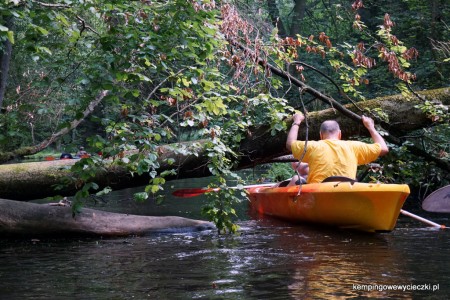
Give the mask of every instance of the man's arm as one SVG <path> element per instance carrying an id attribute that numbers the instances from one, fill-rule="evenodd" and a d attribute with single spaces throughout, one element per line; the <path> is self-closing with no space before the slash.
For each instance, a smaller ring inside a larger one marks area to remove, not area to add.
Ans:
<path id="1" fill-rule="evenodd" d="M 295 113 L 293 117 L 293 122 L 287 138 L 286 145 L 287 150 L 291 152 L 292 151 L 291 147 L 294 141 L 295 142 L 297 140 L 299 127 L 301 123 L 304 119 L 305 118 L 303 114 L 299 113 Z"/>
<path id="2" fill-rule="evenodd" d="M 386 155 L 389 151 L 389 150 L 386 143 L 382 136 L 378 133 L 374 126 L 374 122 L 371 118 L 364 116 L 362 116 L 362 122 L 369 132 L 374 143 L 377 143 L 381 145 L 381 149 L 380 156 L 382 156 Z"/>

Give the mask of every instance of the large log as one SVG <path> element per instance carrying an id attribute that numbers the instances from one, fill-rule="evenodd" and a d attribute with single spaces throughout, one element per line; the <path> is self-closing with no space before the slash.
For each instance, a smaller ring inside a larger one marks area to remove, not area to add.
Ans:
<path id="1" fill-rule="evenodd" d="M 28 200 L 52 196 L 57 194 L 69 196 L 76 192 L 77 186 L 73 184 L 60 191 L 55 191 L 52 186 L 63 183 L 60 180 L 71 173 L 65 165 L 75 163 L 75 160 L 58 161 L 5 165 L 0 165 L 0 197 L 17 200 Z M 406 99 L 400 95 L 395 95 L 357 103 L 360 110 L 379 108 L 386 112 L 389 119 L 388 123 L 383 124 L 385 130 L 397 133 L 401 133 L 415 130 L 431 125 L 432 121 L 426 114 L 416 107 L 422 100 L 416 99 Z M 193 178 L 209 176 L 208 157 L 204 153 L 202 147 L 203 140 L 192 143 L 179 143 L 174 145 L 162 146 L 158 151 L 161 155 L 159 162 L 161 171 L 172 169 L 176 169 L 177 175 L 167 179 Z M 281 132 L 273 137 L 267 125 L 251 129 L 251 133 L 241 142 L 240 149 L 241 155 L 236 169 L 250 168 L 286 154 L 285 144 L 287 132 Z M 367 132 L 362 125 L 330 108 L 322 111 L 308 113 L 308 140 L 314 140 L 319 138 L 318 133 L 320 124 L 326 119 L 335 119 L 340 123 L 344 139 L 355 136 L 366 136 Z M 112 164 L 108 164 L 103 171 L 99 171 L 94 181 L 101 187 L 109 186 L 115 190 L 127 187 L 147 184 L 149 176 L 131 176 L 125 168 Z M 421 97 L 433 102 L 446 106 L 450 105 L 450 88 L 442 88 L 442 89 L 420 92 Z M 197 154 L 188 156 L 181 154 L 190 151 L 175 151 L 185 147 L 189 150 L 196 150 Z M 305 139 L 305 121 L 300 129 L 299 139 Z M 347 105 L 346 109 L 358 114 L 362 113 L 352 105 Z M 175 161 L 173 165 L 166 164 L 169 158 Z M 450 169 L 449 163 L 442 167 Z"/>
<path id="2" fill-rule="evenodd" d="M 0 197 L 5 199 L 20 200 L 26 201 L 59 195 L 64 196 L 73 196 L 82 186 L 82 182 L 66 180 L 74 176 L 70 169 L 79 159 L 65 159 L 61 160 L 34 162 L 0 165 Z M 161 171 L 172 169 L 177 169 L 177 175 L 167 179 L 177 179 L 202 177 L 210 175 L 207 165 L 207 156 L 203 155 L 201 148 L 201 141 L 195 143 L 186 145 L 179 143 L 175 145 L 163 146 L 158 150 L 161 154 L 159 162 Z M 101 188 L 110 187 L 114 190 L 116 190 L 148 184 L 150 178 L 148 174 L 144 175 L 131 174 L 126 168 L 118 164 L 117 161 L 105 160 L 102 168 L 98 168 L 96 175 L 92 180 Z M 183 147 L 187 147 L 187 151 L 201 151 L 196 155 L 186 155 L 178 153 L 171 149 L 179 149 Z M 175 160 L 176 164 L 167 164 L 167 158 Z M 62 188 L 57 190 L 54 188 L 59 184 Z"/>
<path id="3" fill-rule="evenodd" d="M 149 233 L 160 232 L 196 231 L 213 229 L 216 227 L 211 223 L 206 221 L 196 220 L 174 216 L 165 216 L 161 217 L 133 215 L 114 213 L 86 208 L 83 208 L 80 213 L 73 215 L 72 208 L 67 206 L 40 204 L 0 199 L 0 236 L 13 236 L 24 235 L 28 236 L 57 235 L 81 235 L 114 236 L 144 235 Z"/>
<path id="4" fill-rule="evenodd" d="M 380 109 L 387 114 L 388 122 L 382 124 L 384 130 L 393 134 L 400 136 L 407 132 L 410 132 L 421 128 L 425 128 L 432 125 L 432 121 L 430 117 L 416 106 L 425 100 L 441 105 L 448 110 L 448 106 L 450 106 L 450 88 L 435 89 L 437 90 L 422 91 L 419 93 L 422 99 L 417 98 L 407 99 L 401 95 L 395 95 L 377 98 L 357 103 L 356 106 L 351 104 L 345 105 L 344 108 L 355 115 L 361 115 L 363 111 L 368 110 Z M 239 166 L 240 168 L 249 167 L 260 164 L 265 161 L 269 161 L 276 157 L 287 154 L 285 147 L 287 132 L 282 132 L 272 137 L 268 126 L 261 126 L 254 129 L 248 137 L 241 142 L 240 149 L 242 154 Z M 308 140 L 319 140 L 319 128 L 321 123 L 326 120 L 333 119 L 339 122 L 342 133 L 342 138 L 346 139 L 358 136 L 368 136 L 368 132 L 364 127 L 361 122 L 356 123 L 352 118 L 342 114 L 337 110 L 333 108 L 329 108 L 321 111 L 311 112 L 307 114 L 307 122 L 303 122 L 300 128 L 298 139 L 305 140 L 308 132 Z M 308 129 L 305 127 L 308 123 Z"/>

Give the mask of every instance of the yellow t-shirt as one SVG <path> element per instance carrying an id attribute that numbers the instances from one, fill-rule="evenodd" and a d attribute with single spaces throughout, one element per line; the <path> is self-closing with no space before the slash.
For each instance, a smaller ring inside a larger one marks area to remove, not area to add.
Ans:
<path id="1" fill-rule="evenodd" d="M 345 176 L 355 179 L 357 170 L 357 166 L 369 163 L 377 159 L 381 151 L 381 145 L 377 143 L 369 144 L 357 141 L 327 140 L 322 140 L 318 141 L 308 141 L 306 154 L 301 161 L 309 163 L 308 183 L 316 183 L 321 182 L 326 178 L 332 176 Z M 295 141 L 291 147 L 293 155 L 296 159 L 300 159 L 304 151 L 305 141 Z"/>

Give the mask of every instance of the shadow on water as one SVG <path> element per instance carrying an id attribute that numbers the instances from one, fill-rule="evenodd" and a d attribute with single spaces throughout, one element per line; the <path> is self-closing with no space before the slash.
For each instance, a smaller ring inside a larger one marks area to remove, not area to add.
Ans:
<path id="1" fill-rule="evenodd" d="M 241 230 L 235 236 L 218 236 L 215 231 L 188 233 L 154 234 L 148 236 L 111 239 L 92 238 L 74 239 L 16 240 L 0 241 L 0 294 L 3 299 L 231 299 L 356 299 L 372 298 L 385 299 L 446 299 L 445 295 L 450 293 L 450 273 L 447 254 L 450 247 L 450 230 L 431 230 L 406 217 L 400 217 L 396 229 L 390 233 L 370 234 L 303 225 L 292 225 L 275 219 L 263 218 L 250 218 L 247 214 L 247 204 L 244 200 L 238 211 Z M 133 189 L 113 193 L 102 205 L 110 211 L 157 215 L 177 215 L 194 218 L 202 218 L 198 210 L 205 201 L 205 197 L 187 198 L 168 198 L 161 206 L 151 202 L 137 203 L 132 200 Z M 176 188 L 205 186 L 203 182 L 182 181 Z M 412 285 L 430 285 L 429 290 L 411 291 Z M 395 285 L 405 285 L 405 290 L 389 290 Z M 448 216 L 440 216 L 440 223 L 448 223 Z M 438 283 L 439 291 L 431 291 Z"/>

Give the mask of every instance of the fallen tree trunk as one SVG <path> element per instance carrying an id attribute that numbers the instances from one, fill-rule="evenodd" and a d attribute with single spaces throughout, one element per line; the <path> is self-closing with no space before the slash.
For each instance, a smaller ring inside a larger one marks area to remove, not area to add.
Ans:
<path id="1" fill-rule="evenodd" d="M 28 200 L 57 195 L 72 196 L 77 190 L 76 184 L 67 185 L 64 189 L 55 192 L 53 185 L 62 184 L 63 177 L 71 175 L 69 168 L 77 160 L 64 160 L 45 162 L 4 165 L 0 165 L 0 197 L 17 200 Z M 177 175 L 166 179 L 195 178 L 209 176 L 208 158 L 203 149 L 203 140 L 194 142 L 180 143 L 160 147 L 159 154 L 160 171 L 176 169 Z M 398 95 L 357 103 L 361 110 L 379 108 L 386 112 L 389 118 L 389 124 L 384 124 L 385 130 L 391 130 L 398 133 L 411 131 L 430 126 L 433 122 L 425 113 L 415 106 L 420 103 L 419 99 L 408 100 Z M 285 146 L 287 132 L 281 132 L 273 137 L 267 125 L 251 129 L 251 133 L 241 142 L 240 149 L 241 157 L 235 169 L 246 169 L 270 161 L 274 158 L 287 154 Z M 321 111 L 308 113 L 307 121 L 308 125 L 308 140 L 318 140 L 319 125 L 326 119 L 336 119 L 340 124 L 344 139 L 355 136 L 367 136 L 367 132 L 362 124 L 355 125 L 355 121 L 344 116 L 332 108 Z M 148 183 L 149 177 L 132 175 L 123 167 L 113 164 L 108 164 L 103 171 L 99 171 L 94 181 L 101 187 L 109 186 L 115 190 L 127 187 L 143 185 Z M 450 88 L 441 89 L 421 92 L 420 95 L 430 101 L 438 102 L 445 106 L 450 105 Z M 415 154 L 435 161 L 442 169 L 450 171 L 450 163 L 428 154 L 424 149 Z M 305 139 L 305 122 L 299 130 L 299 139 Z M 353 105 L 347 105 L 344 109 L 360 113 Z M 182 154 L 190 151 L 196 151 L 197 155 L 187 155 Z M 174 164 L 169 165 L 166 160 L 170 158 L 174 160 Z M 189 151 L 178 151 L 184 147 Z"/>
<path id="2" fill-rule="evenodd" d="M 386 113 L 389 119 L 389 123 L 383 123 L 383 129 L 388 132 L 395 132 L 398 136 L 386 136 L 385 138 L 393 143 L 401 143 L 402 134 L 423 128 L 425 128 L 433 125 L 431 118 L 416 106 L 424 102 L 418 98 L 406 99 L 401 95 L 394 95 L 356 103 L 358 108 L 351 104 L 343 106 L 343 109 L 350 111 L 353 116 L 361 115 L 363 111 L 367 110 L 371 111 L 376 108 Z M 285 147 L 287 132 L 281 132 L 273 137 L 266 125 L 253 129 L 251 135 L 242 141 L 240 149 L 242 156 L 239 165 L 242 168 L 254 166 L 273 159 L 273 158 L 287 154 Z M 354 119 L 339 113 L 334 107 L 320 111 L 308 113 L 306 122 L 303 122 L 299 131 L 298 140 L 305 140 L 307 132 L 309 140 L 319 140 L 319 128 L 321 123 L 326 120 L 333 119 L 339 122 L 342 133 L 342 138 L 347 139 L 357 136 L 368 136 L 368 132 L 359 120 L 356 124 Z M 420 96 L 428 101 L 442 105 L 448 109 L 450 105 L 450 88 L 444 88 L 433 90 L 419 92 Z M 447 161 L 440 160 L 435 161 L 445 170 L 450 171 L 450 166 Z M 426 151 L 417 151 L 416 155 L 427 155 Z M 308 123 L 308 129 L 305 127 Z M 411 149 L 415 151 L 418 149 Z"/>
<path id="3" fill-rule="evenodd" d="M 76 159 L 59 160 L 0 165 L 0 197 L 15 200 L 22 200 L 26 201 L 59 195 L 64 196 L 72 196 L 82 187 L 83 182 L 76 180 L 70 169 L 75 163 L 80 161 Z M 173 147 L 179 149 L 186 146 L 187 151 L 195 151 L 201 147 L 201 141 L 191 144 L 179 144 L 160 147 L 160 171 L 174 169 L 177 169 L 178 174 L 167 179 L 174 179 L 204 177 L 210 175 L 207 165 L 207 157 L 200 152 L 198 155 L 185 155 L 173 152 Z M 114 190 L 116 190 L 148 184 L 150 177 L 147 173 L 140 176 L 136 174 L 132 174 L 124 167 L 111 160 L 105 160 L 103 166 L 98 168 L 92 181 L 98 184 L 99 188 L 110 187 Z M 167 163 L 168 157 L 173 159 L 177 162 L 173 164 Z M 61 186 L 57 191 L 54 186 Z"/>
<path id="4" fill-rule="evenodd" d="M 39 204 L 0 199 L 0 236 L 12 236 L 16 237 L 19 235 L 34 236 L 63 235 L 79 235 L 112 236 L 144 235 L 149 233 L 162 232 L 196 231 L 213 229 L 216 227 L 211 223 L 206 221 L 196 220 L 174 216 L 167 216 L 161 217 L 133 215 L 114 213 L 86 208 L 84 208 L 73 217 L 72 208 L 68 206 L 53 206 L 45 204 Z"/>

